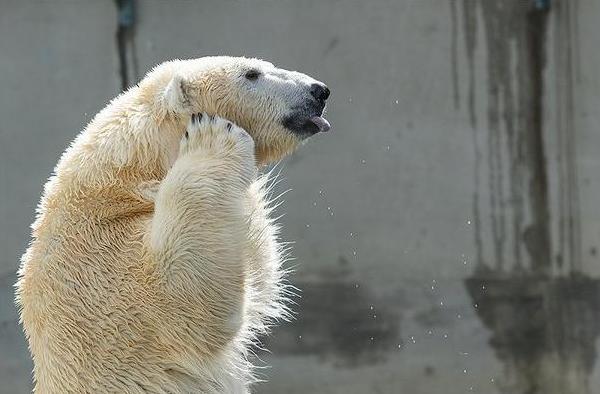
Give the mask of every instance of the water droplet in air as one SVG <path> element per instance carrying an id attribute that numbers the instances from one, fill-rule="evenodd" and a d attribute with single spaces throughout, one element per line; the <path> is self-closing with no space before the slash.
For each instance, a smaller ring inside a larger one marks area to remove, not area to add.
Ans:
<path id="1" fill-rule="evenodd" d="M 306 227 L 309 228 L 310 226 L 310 224 L 306 224 Z"/>
<path id="2" fill-rule="evenodd" d="M 364 160 L 363 158 L 361 161 L 362 164 L 365 164 L 366 162 L 365 158 Z"/>
<path id="3" fill-rule="evenodd" d="M 395 100 L 395 104 L 399 104 L 399 100 Z"/>

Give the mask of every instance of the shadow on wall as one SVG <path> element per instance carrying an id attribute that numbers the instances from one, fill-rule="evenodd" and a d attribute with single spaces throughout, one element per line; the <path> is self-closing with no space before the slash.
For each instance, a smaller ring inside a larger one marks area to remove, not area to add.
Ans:
<path id="1" fill-rule="evenodd" d="M 319 275 L 319 279 L 293 282 L 302 291 L 301 296 L 295 300 L 299 304 L 293 308 L 298 320 L 286 324 L 284 329 L 280 329 L 277 336 L 266 338 L 268 348 L 276 353 L 295 355 L 315 355 L 323 358 L 334 357 L 333 362 L 336 366 L 347 367 L 384 362 L 390 349 L 400 346 L 400 317 L 396 311 L 382 305 L 368 288 L 352 280 L 350 274 L 342 269 L 337 272 L 324 272 Z M 340 257 L 341 265 L 344 265 L 343 257 Z"/>

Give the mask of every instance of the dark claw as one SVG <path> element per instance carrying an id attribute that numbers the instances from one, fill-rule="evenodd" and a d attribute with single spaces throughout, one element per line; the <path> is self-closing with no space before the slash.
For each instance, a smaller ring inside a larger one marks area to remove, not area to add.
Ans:
<path id="1" fill-rule="evenodd" d="M 226 126 L 226 129 L 229 131 L 231 131 L 232 127 L 232 123 L 228 122 Z"/>
<path id="2" fill-rule="evenodd" d="M 188 139 L 189 139 L 189 134 L 187 130 L 185 133 L 185 138 Z"/>
<path id="3" fill-rule="evenodd" d="M 203 116 L 202 113 L 198 113 L 199 114 L 196 114 L 198 124 L 200 121 L 201 121 Z"/>
<path id="4" fill-rule="evenodd" d="M 196 114 L 192 114 L 191 117 L 191 122 L 194 123 L 195 123 L 196 119 Z"/>

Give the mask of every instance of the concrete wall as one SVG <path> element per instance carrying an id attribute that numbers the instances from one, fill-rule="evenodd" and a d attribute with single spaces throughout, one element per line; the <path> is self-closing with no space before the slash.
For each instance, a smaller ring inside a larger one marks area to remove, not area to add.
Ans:
<path id="1" fill-rule="evenodd" d="M 302 290 L 297 321 L 280 327 L 267 341 L 272 353 L 260 356 L 271 368 L 260 371 L 269 382 L 256 387 L 259 393 L 497 393 L 505 369 L 488 343 L 491 334 L 480 321 L 463 283 L 481 262 L 495 263 L 492 216 L 503 217 L 509 225 L 513 207 L 508 183 L 495 184 L 505 192 L 498 212 L 492 212 L 491 197 L 498 191 L 489 180 L 495 167 L 487 166 L 492 130 L 489 124 L 490 65 L 497 60 L 489 42 L 485 14 L 477 0 L 431 0 L 189 1 L 139 0 L 135 34 L 128 43 L 130 75 L 133 79 L 163 60 L 221 54 L 263 57 L 285 68 L 301 70 L 326 82 L 333 92 L 328 112 L 334 131 L 314 138 L 282 164 L 283 189 L 291 188 L 282 209 L 286 239 L 295 240 L 292 282 Z M 12 284 L 44 180 L 66 145 L 104 104 L 119 92 L 120 85 L 115 37 L 117 10 L 112 1 L 0 1 L 0 186 L 0 393 L 18 393 L 30 391 L 30 363 L 12 302 Z M 597 274 L 599 265 L 600 212 L 595 205 L 600 190 L 596 107 L 600 98 L 599 57 L 594 46 L 600 7 L 595 0 L 577 0 L 569 18 L 579 17 L 574 59 L 578 59 L 573 86 L 576 105 L 569 137 L 576 145 L 575 163 L 581 236 L 579 265 L 584 273 Z M 553 29 L 564 19 L 549 19 L 548 60 L 543 76 L 546 82 L 544 114 L 551 213 L 551 236 L 559 239 L 561 182 L 557 162 L 561 148 L 554 104 L 559 108 L 564 87 L 558 71 L 562 55 Z M 509 232 L 503 248 L 513 250 L 521 234 Z M 599 368 L 592 366 L 591 387 L 600 385 Z M 565 9 L 564 2 L 553 1 L 550 15 Z M 478 250 L 474 226 L 478 218 L 481 244 Z M 507 81 L 518 87 L 518 75 L 509 74 Z"/>
<path id="2" fill-rule="evenodd" d="M 69 142 L 100 108 L 118 92 L 118 86 L 113 38 L 116 20 L 116 9 L 110 1 L 13 1 L 1 0 L 0 6 L 0 83 L 2 90 L 0 97 L 0 220 L 0 333 L 0 392 L 10 394 L 30 391 L 31 365 L 13 302 L 13 285 L 20 257 L 28 242 L 29 224 L 33 221 L 36 205 L 44 183 L 58 158 Z"/>

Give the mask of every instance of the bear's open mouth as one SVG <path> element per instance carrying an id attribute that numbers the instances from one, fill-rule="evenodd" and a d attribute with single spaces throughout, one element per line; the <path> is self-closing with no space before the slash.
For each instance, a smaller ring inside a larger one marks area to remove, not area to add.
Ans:
<path id="1" fill-rule="evenodd" d="M 329 131 L 331 127 L 330 123 L 323 117 L 325 104 L 320 105 L 313 105 L 301 108 L 294 109 L 291 114 L 287 115 L 283 120 L 283 125 L 288 129 L 301 138 L 307 138 L 317 133 Z"/>

